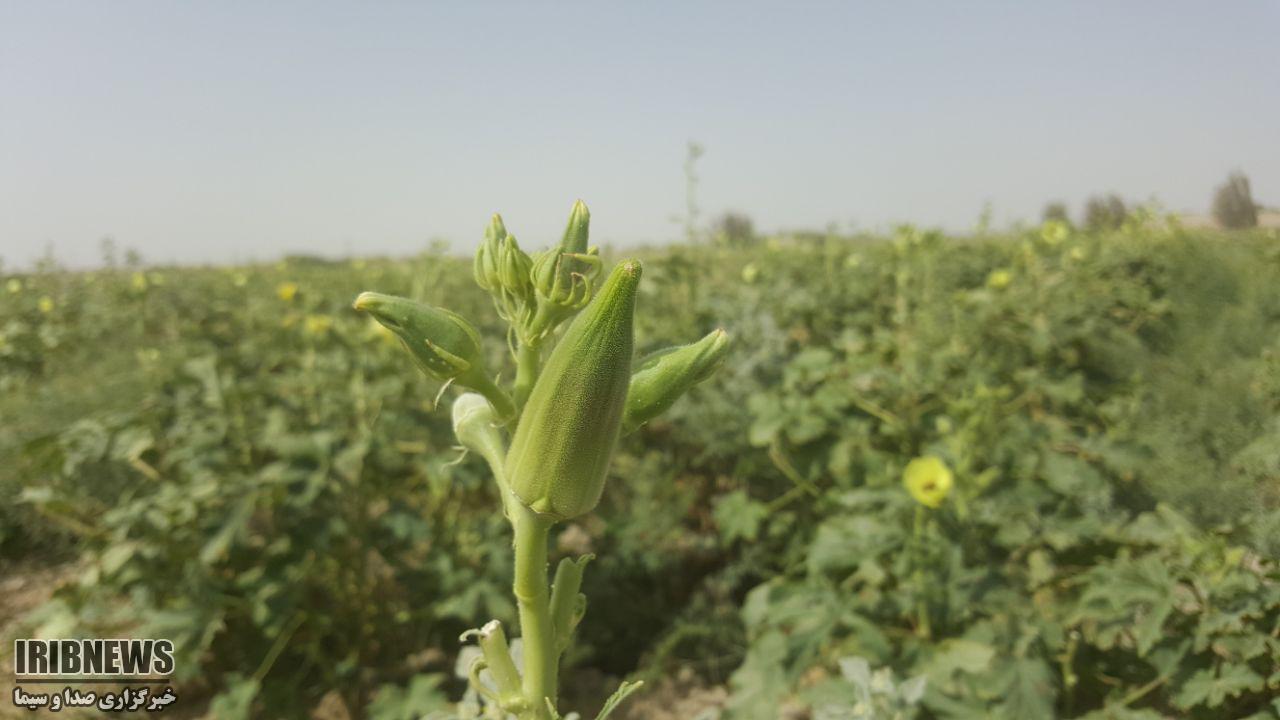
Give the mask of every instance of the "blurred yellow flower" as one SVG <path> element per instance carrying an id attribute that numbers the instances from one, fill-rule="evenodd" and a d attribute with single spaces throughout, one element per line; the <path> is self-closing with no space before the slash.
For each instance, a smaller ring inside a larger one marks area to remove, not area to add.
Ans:
<path id="1" fill-rule="evenodd" d="M 942 460 L 933 456 L 925 456 L 911 460 L 904 471 L 903 484 L 915 500 L 921 504 L 931 508 L 938 508 L 949 493 L 955 481 L 950 470 Z"/>
<path id="2" fill-rule="evenodd" d="M 1007 288 L 1012 281 L 1013 277 L 1011 271 L 1002 268 L 992 271 L 989 275 L 986 281 L 987 287 L 997 290 Z"/>
<path id="3" fill-rule="evenodd" d="M 148 286 L 147 277 L 142 273 L 138 272 L 133 274 L 131 283 L 134 290 L 139 291 L 145 291 Z"/>
<path id="4" fill-rule="evenodd" d="M 53 299 L 48 296 L 42 296 L 38 302 L 38 309 L 43 313 L 47 314 L 53 312 L 55 305 Z"/>
<path id="5" fill-rule="evenodd" d="M 24 288 L 21 280 L 17 278 L 12 278 L 7 281 L 6 286 L 7 291 L 11 294 L 17 294 Z"/>
<path id="6" fill-rule="evenodd" d="M 333 321 L 332 317 L 324 315 L 308 315 L 304 322 L 304 330 L 307 334 L 314 335 L 322 335 L 326 333 L 331 329 Z"/>
<path id="7" fill-rule="evenodd" d="M 285 282 L 278 285 L 276 291 L 279 298 L 284 301 L 292 301 L 296 295 L 299 289 L 297 284 L 293 282 Z"/>
<path id="8" fill-rule="evenodd" d="M 236 273 L 233 277 L 232 281 L 234 286 L 239 287 L 244 287 L 248 281 L 248 277 L 243 273 Z"/>
<path id="9" fill-rule="evenodd" d="M 1084 248 L 1079 246 L 1071 248 L 1069 254 L 1072 260 L 1079 261 L 1085 259 L 1087 254 Z"/>
<path id="10" fill-rule="evenodd" d="M 855 253 L 851 253 L 845 257 L 844 264 L 847 269 L 853 269 L 859 267 L 861 263 L 861 258 L 859 254 Z"/>
<path id="11" fill-rule="evenodd" d="M 1059 220 L 1046 220 L 1042 226 L 1041 231 L 1041 236 L 1044 242 L 1050 246 L 1054 246 L 1060 243 L 1068 237 L 1070 233 L 1070 229 L 1066 222 Z"/>
<path id="12" fill-rule="evenodd" d="M 753 263 L 749 263 L 743 267 L 741 276 L 743 281 L 749 284 L 754 283 L 759 278 L 760 272 L 759 268 Z"/>

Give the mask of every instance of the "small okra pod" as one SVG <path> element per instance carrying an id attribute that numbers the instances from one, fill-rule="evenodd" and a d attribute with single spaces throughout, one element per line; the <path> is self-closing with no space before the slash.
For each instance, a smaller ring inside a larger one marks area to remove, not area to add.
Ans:
<path id="1" fill-rule="evenodd" d="M 501 419 L 509 419 L 516 410 L 508 395 L 495 385 L 484 366 L 479 334 L 470 323 L 456 313 L 405 298 L 366 291 L 358 296 L 354 304 L 355 309 L 367 312 L 398 337 L 419 369 L 430 377 L 442 381 L 452 381 L 481 393 L 490 402 Z"/>
<path id="2" fill-rule="evenodd" d="M 623 434 L 629 434 L 669 408 L 693 386 L 709 378 L 722 365 L 729 345 L 728 336 L 722 329 L 717 329 L 695 343 L 669 348 L 652 353 L 639 361 L 630 381 L 623 422 Z"/>

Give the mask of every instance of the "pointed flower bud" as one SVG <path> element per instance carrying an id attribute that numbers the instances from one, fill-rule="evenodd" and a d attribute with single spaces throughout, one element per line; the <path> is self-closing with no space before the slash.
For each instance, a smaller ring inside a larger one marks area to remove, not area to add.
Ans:
<path id="1" fill-rule="evenodd" d="M 722 329 L 717 329 L 695 343 L 664 349 L 651 354 L 639 361 L 630 381 L 623 423 L 623 434 L 629 434 L 669 408 L 693 386 L 709 378 L 722 365 L 729 345 L 728 336 Z"/>
<path id="2" fill-rule="evenodd" d="M 473 267 L 474 277 L 477 284 L 492 295 L 495 307 L 500 317 L 513 325 L 525 325 L 531 320 L 535 303 L 531 277 L 532 261 L 528 255 L 521 250 L 514 236 L 508 233 L 500 216 L 496 214 L 485 231 L 485 236 L 477 251 Z"/>
<path id="3" fill-rule="evenodd" d="M 632 320 L 641 270 L 640 262 L 631 259 L 616 266 L 595 300 L 573 321 L 553 350 L 534 385 L 514 435 L 506 463 L 506 476 L 513 493 L 530 509 L 553 520 L 564 520 L 587 513 L 597 504 L 620 429 L 630 375 L 632 351 Z"/>
<path id="4" fill-rule="evenodd" d="M 501 244 L 498 260 L 498 274 L 503 290 L 516 304 L 533 306 L 534 292 L 531 278 L 532 260 L 519 246 L 514 235 L 508 235 Z"/>
<path id="5" fill-rule="evenodd" d="M 500 246 L 507 233 L 499 215 L 495 214 L 489 225 L 485 229 L 484 238 L 480 244 L 474 261 L 473 272 L 476 283 L 484 290 L 494 292 L 500 285 L 500 279 L 498 273 L 498 263 L 500 255 Z"/>
<path id="6" fill-rule="evenodd" d="M 355 309 L 367 312 L 399 338 L 420 370 L 432 378 L 443 381 L 452 381 L 481 393 L 492 403 L 501 417 L 506 418 L 514 414 L 514 406 L 504 392 L 494 384 L 484 366 L 479 334 L 464 318 L 450 311 L 404 298 L 366 291 L 358 296 L 354 304 Z"/>
<path id="7" fill-rule="evenodd" d="M 575 202 L 563 237 L 559 247 L 567 253 L 580 254 L 585 254 L 588 250 L 590 215 L 588 208 L 583 201 L 579 199 Z"/>

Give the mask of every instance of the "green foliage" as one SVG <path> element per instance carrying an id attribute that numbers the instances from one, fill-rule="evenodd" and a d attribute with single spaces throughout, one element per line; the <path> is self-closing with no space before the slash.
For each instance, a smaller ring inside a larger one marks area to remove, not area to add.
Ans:
<path id="1" fill-rule="evenodd" d="M 779 718 L 779 707 L 807 706 L 814 717 L 858 717 L 867 695 L 912 717 L 1274 718 L 1280 666 L 1280 492 L 1280 249 L 1265 233 L 1188 233 L 1140 215 L 1108 235 L 1079 235 L 1060 225 L 968 243 L 905 227 L 889 239 L 768 241 L 746 250 L 682 246 L 647 253 L 634 332 L 639 355 L 688 342 L 723 324 L 735 340 L 722 371 L 621 442 L 600 506 L 570 527 L 599 556 L 582 582 L 591 607 L 567 660 L 614 675 L 652 676 L 685 665 L 732 690 L 727 717 Z M 491 296 L 472 286 L 468 262 L 432 253 L 409 262 L 295 263 L 252 268 L 24 274 L 0 310 L 0 494 L 4 554 L 19 559 L 61 548 L 83 554 L 84 573 L 28 621 L 52 633 L 110 629 L 179 639 L 181 683 L 208 688 L 226 717 L 303 717 L 333 691 L 355 717 L 450 717 L 441 704 L 465 691 L 453 672 L 460 632 L 482 616 L 511 622 L 509 536 L 481 460 L 458 458 L 437 382 L 409 373 L 397 340 L 348 308 L 352 296 L 368 287 L 452 309 L 476 323 L 492 373 L 513 377 Z M 955 484 L 937 509 L 922 509 L 901 483 L 908 461 L 929 455 L 946 462 Z M 506 296 L 514 316 L 531 295 L 515 287 Z M 873 682 L 847 661 L 864 658 Z M 593 718 L 604 698 L 577 710 Z"/>
<path id="2" fill-rule="evenodd" d="M 1245 437 L 1212 437 L 1214 416 L 1186 410 L 1152 418 L 1149 409 L 1175 390 L 1163 370 L 1220 328 L 1224 315 L 1248 327 L 1250 338 L 1267 338 L 1278 320 L 1263 297 L 1277 273 L 1274 264 L 1237 276 L 1251 288 L 1234 296 L 1201 292 L 1182 273 L 1207 277 L 1235 260 L 1167 229 L 1133 227 L 1118 241 L 1040 236 L 1010 248 L 956 248 L 910 230 L 874 263 L 859 263 L 843 299 L 835 287 L 815 287 L 826 303 L 797 300 L 787 256 L 773 260 L 774 318 L 800 340 L 776 379 L 750 397 L 752 442 L 768 451 L 793 487 L 795 515 L 770 513 L 758 534 L 773 544 L 768 580 L 752 590 L 742 611 L 751 645 L 736 678 L 736 717 L 766 717 L 806 684 L 809 673 L 851 653 L 928 681 L 923 704 L 934 717 L 1068 717 L 1137 707 L 1181 717 L 1238 717 L 1263 710 L 1279 683 L 1280 644 L 1269 634 L 1280 620 L 1279 573 L 1246 545 L 1249 514 L 1187 509 L 1212 521 L 1243 520 L 1210 536 L 1154 495 L 1169 490 L 1157 455 L 1171 445 L 1165 421 L 1198 430 L 1175 436 L 1186 456 L 1229 457 L 1268 437 L 1276 397 L 1246 405 L 1234 427 Z M 952 493 L 936 512 L 917 504 L 901 486 L 907 459 L 931 455 L 946 459 L 957 475 Z M 1265 373 L 1262 339 L 1213 347 L 1209 356 Z M 1201 474 L 1203 494 L 1264 508 L 1267 483 L 1207 486 Z M 1209 403 L 1219 387 L 1196 388 L 1197 377 L 1176 386 L 1182 402 Z M 988 249 L 1000 255 L 994 272 L 973 265 Z M 1208 459 L 1201 468 L 1220 477 L 1231 470 Z M 1256 245 L 1247 252 L 1255 263 L 1271 251 Z M 1245 399 L 1240 391 L 1225 394 L 1223 404 Z M 778 493 L 756 484 L 754 495 Z"/>

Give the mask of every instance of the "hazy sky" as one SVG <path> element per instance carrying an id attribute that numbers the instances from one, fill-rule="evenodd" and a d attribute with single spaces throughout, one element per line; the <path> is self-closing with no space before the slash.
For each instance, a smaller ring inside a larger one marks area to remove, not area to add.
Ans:
<path id="1" fill-rule="evenodd" d="M 527 248 L 557 237 L 573 199 L 583 197 L 593 210 L 593 240 L 618 244 L 676 239 L 685 198 L 682 167 L 687 140 L 704 143 L 699 200 L 707 217 L 730 208 L 746 211 L 762 229 L 826 226 L 876 228 L 901 219 L 963 230 L 990 200 L 998 221 L 1036 216 L 1049 198 L 1078 203 L 1091 192 L 1114 190 L 1134 199 L 1157 197 L 1174 209 L 1204 210 L 1214 186 L 1234 167 L 1249 173 L 1257 200 L 1280 205 L 1280 2 L 646 2 L 445 3 L 0 2 L 0 255 L 9 266 L 26 264 L 52 246 L 56 257 L 75 266 L 95 263 L 103 235 L 157 263 L 270 259 L 285 253 L 413 253 L 434 236 L 471 248 L 495 209 Z"/>

